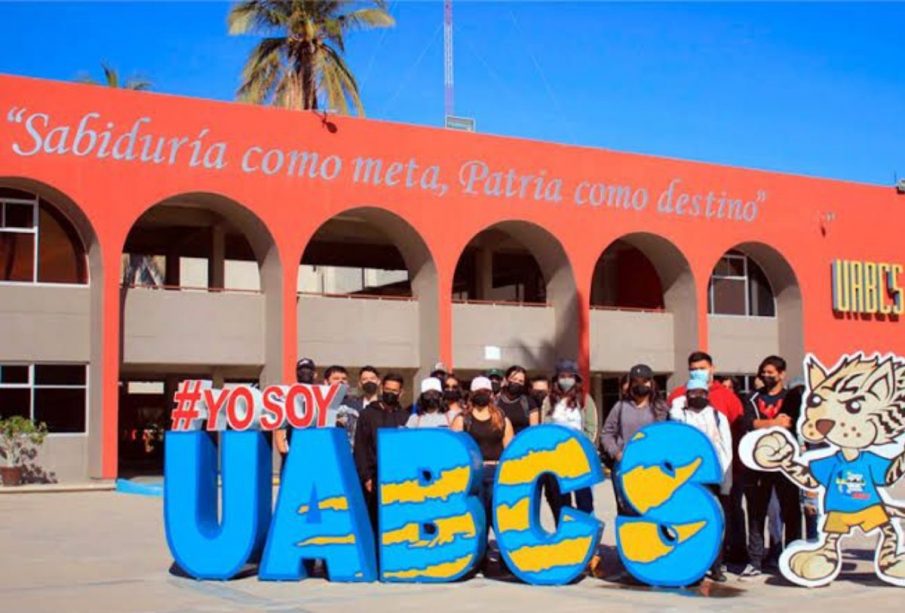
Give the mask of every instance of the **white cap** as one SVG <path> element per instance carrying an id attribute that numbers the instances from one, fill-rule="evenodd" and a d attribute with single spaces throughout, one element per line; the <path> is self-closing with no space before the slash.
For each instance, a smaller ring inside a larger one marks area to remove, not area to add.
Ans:
<path id="1" fill-rule="evenodd" d="M 442 393 L 442 387 L 441 383 L 439 379 L 435 377 L 429 377 L 422 380 L 421 385 L 421 393 L 424 393 L 428 391 L 436 391 Z"/>
<path id="2" fill-rule="evenodd" d="M 470 391 L 473 392 L 480 390 L 491 390 L 492 386 L 491 381 L 486 377 L 482 376 L 478 376 L 473 379 L 470 386 Z"/>

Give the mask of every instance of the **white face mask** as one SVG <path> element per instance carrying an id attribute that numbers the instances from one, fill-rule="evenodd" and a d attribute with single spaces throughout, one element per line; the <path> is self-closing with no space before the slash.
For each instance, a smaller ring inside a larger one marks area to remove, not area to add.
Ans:
<path id="1" fill-rule="evenodd" d="M 695 369 L 690 371 L 690 379 L 695 380 L 702 381 L 709 384 L 710 374 L 710 369 L 702 368 L 700 369 Z"/>
<path id="2" fill-rule="evenodd" d="M 574 386 L 577 380 L 573 377 L 562 377 L 558 379 L 559 387 L 565 392 L 570 391 Z"/>

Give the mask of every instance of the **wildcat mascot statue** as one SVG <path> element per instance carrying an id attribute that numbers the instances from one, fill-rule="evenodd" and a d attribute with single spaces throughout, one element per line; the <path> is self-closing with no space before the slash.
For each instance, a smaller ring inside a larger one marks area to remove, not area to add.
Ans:
<path id="1" fill-rule="evenodd" d="M 744 464 L 755 470 L 781 472 L 801 488 L 819 491 L 820 537 L 817 543 L 798 541 L 787 547 L 780 558 L 780 570 L 786 579 L 796 584 L 809 587 L 823 586 L 833 581 L 842 568 L 841 549 L 842 541 L 859 529 L 866 534 L 879 536 L 875 557 L 875 572 L 882 581 L 905 587 L 905 560 L 902 531 L 898 520 L 905 518 L 905 503 L 895 503 L 886 490 L 901 480 L 905 470 L 905 358 L 889 355 L 868 357 L 860 353 L 843 357 L 833 368 L 827 369 L 811 354 L 804 360 L 807 385 L 797 429 L 802 441 L 797 441 L 788 429 L 774 427 L 751 432 L 742 439 L 739 452 Z M 819 445 L 820 449 L 802 452 L 802 442 Z"/>

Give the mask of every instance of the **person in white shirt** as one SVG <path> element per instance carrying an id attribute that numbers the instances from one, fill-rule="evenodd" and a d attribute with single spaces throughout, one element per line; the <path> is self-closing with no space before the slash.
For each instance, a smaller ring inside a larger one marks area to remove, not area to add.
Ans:
<path id="1" fill-rule="evenodd" d="M 712 444 L 717 454 L 723 474 L 722 482 L 718 485 L 709 486 L 712 491 L 720 497 L 728 495 L 732 485 L 732 470 L 733 450 L 731 434 L 728 420 L 709 404 L 709 384 L 704 381 L 693 379 L 687 383 L 685 396 L 675 399 L 669 413 L 671 420 L 687 424 L 704 433 Z M 710 578 L 718 583 L 728 580 L 722 570 L 722 543 L 717 557 L 709 573 Z"/>
<path id="2" fill-rule="evenodd" d="M 408 419 L 405 428 L 430 428 L 434 427 L 449 428 L 452 420 L 442 402 L 442 385 L 440 380 L 434 377 L 428 377 L 421 382 L 421 394 L 418 399 L 416 411 Z"/>

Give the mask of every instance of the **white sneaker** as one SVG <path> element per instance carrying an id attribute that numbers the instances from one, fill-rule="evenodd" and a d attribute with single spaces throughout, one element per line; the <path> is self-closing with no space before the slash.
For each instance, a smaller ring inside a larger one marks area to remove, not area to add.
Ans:
<path id="1" fill-rule="evenodd" d="M 761 570 L 754 567 L 749 563 L 742 571 L 739 575 L 742 578 L 752 578 L 761 576 L 762 573 Z"/>

